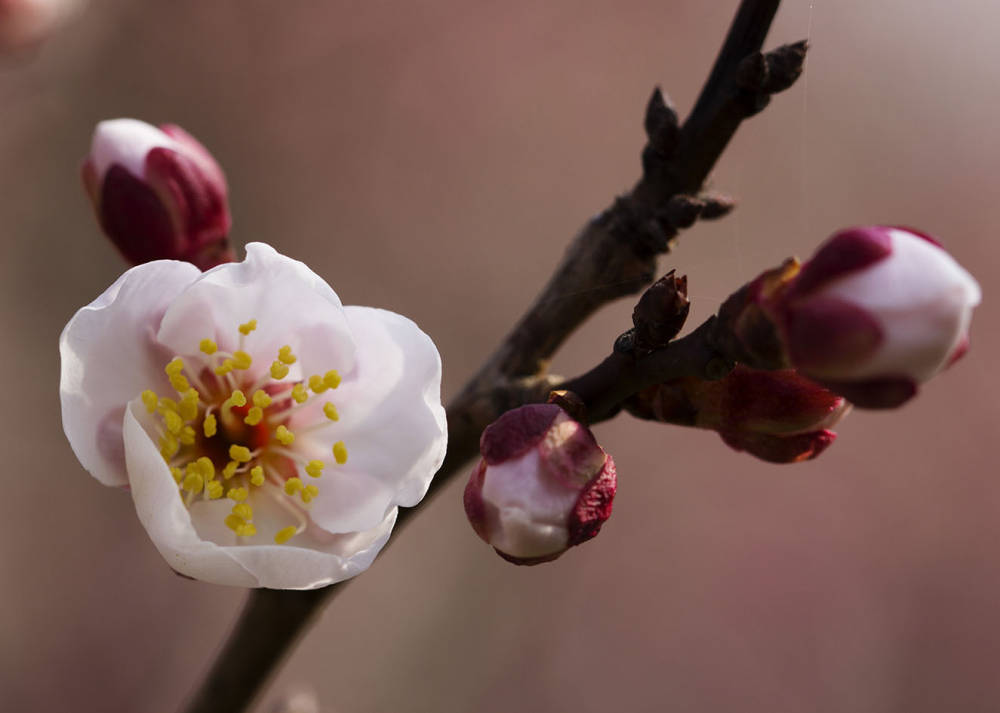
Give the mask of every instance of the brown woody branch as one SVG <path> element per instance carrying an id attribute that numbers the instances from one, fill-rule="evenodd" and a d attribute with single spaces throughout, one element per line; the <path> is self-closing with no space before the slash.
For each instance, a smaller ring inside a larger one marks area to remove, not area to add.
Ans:
<path id="1" fill-rule="evenodd" d="M 634 188 L 582 228 L 541 293 L 486 363 L 448 405 L 449 447 L 447 456 L 421 506 L 400 512 L 397 528 L 425 506 L 477 452 L 480 432 L 503 412 L 524 403 L 544 400 L 555 381 L 546 375 L 549 360 L 568 336 L 603 304 L 637 292 L 654 280 L 657 255 L 668 251 L 673 236 L 700 218 L 716 218 L 730 211 L 734 203 L 724 196 L 700 194 L 704 181 L 741 122 L 764 108 L 771 94 L 789 87 L 801 71 L 806 43 L 786 46 L 762 55 L 760 49 L 781 0 L 742 0 L 715 64 L 691 114 L 682 126 L 658 88 L 647 106 L 645 125 L 649 141 L 643 152 L 643 175 Z M 245 710 L 324 603 L 344 588 L 347 582 L 310 592 L 254 589 L 229 639 L 186 709 L 187 713 L 238 713 Z M 608 386 L 610 377 L 617 375 L 630 384 L 630 367 L 613 354 L 609 366 L 573 385 L 595 398 L 594 415 L 605 417 L 612 412 L 619 394 Z M 684 339 L 676 341 L 657 355 L 665 375 L 704 368 L 705 346 L 701 341 L 706 324 Z"/>

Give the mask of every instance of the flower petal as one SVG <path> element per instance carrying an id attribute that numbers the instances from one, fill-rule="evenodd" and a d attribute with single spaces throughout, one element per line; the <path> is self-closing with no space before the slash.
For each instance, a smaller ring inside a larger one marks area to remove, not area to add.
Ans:
<path id="1" fill-rule="evenodd" d="M 126 411 L 124 425 L 125 449 L 132 495 L 139 518 L 159 551 L 173 569 L 187 576 L 213 583 L 235 586 L 292 589 L 309 589 L 323 586 L 352 577 L 368 567 L 389 537 L 396 515 L 395 508 L 371 530 L 320 539 L 307 531 L 296 537 L 295 544 L 235 544 L 235 536 L 222 528 L 213 530 L 211 523 L 233 505 L 225 501 L 199 503 L 189 512 L 182 501 L 170 472 L 141 422 L 146 416 L 139 404 L 131 403 Z M 260 522 L 257 540 L 268 542 L 278 528 L 280 508 L 263 497 L 254 501 L 255 523 Z M 228 538 L 220 544 L 204 537 L 209 530 L 212 536 Z M 193 520 L 201 520 L 200 532 Z"/>
<path id="2" fill-rule="evenodd" d="M 239 324 L 255 318 L 259 327 L 246 338 L 246 348 L 257 360 L 252 373 L 260 373 L 276 357 L 279 347 L 289 344 L 299 360 L 295 366 L 302 374 L 323 373 L 333 367 L 347 373 L 354 365 L 354 352 L 350 331 L 339 297 L 330 286 L 303 263 L 284 256 L 264 243 L 251 243 L 246 246 L 247 256 L 243 262 L 223 264 L 205 273 L 176 299 L 164 316 L 157 339 L 181 355 L 197 354 L 200 340 L 211 337 L 224 349 L 231 351 L 236 348 Z"/>
<path id="3" fill-rule="evenodd" d="M 413 506 L 422 498 L 444 457 L 447 441 L 446 413 L 440 403 L 441 364 L 439 355 L 431 339 L 410 320 L 392 312 L 366 307 L 346 307 L 346 313 L 357 349 L 356 365 L 332 396 L 340 412 L 340 420 L 336 426 L 336 439 L 345 441 L 349 453 L 348 464 L 327 469 L 320 494 L 313 503 L 312 515 L 317 524 L 333 533 L 371 528 L 396 505 Z M 352 478 L 357 481 L 352 488 L 346 481 Z"/>
<path id="4" fill-rule="evenodd" d="M 104 485 L 127 485 L 121 430 L 123 406 L 145 389 L 168 389 L 163 366 L 169 358 L 156 343 L 154 337 L 161 317 L 168 304 L 201 273 L 187 262 L 157 261 L 135 267 L 125 273 L 95 301 L 78 311 L 64 329 L 60 338 L 61 369 L 60 392 L 64 430 L 81 464 Z"/>

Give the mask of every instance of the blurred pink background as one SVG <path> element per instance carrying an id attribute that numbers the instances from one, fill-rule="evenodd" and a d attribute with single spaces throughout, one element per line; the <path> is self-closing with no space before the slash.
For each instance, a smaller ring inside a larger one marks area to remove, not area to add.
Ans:
<path id="1" fill-rule="evenodd" d="M 689 274 L 696 325 L 737 285 L 792 253 L 804 257 L 836 227 L 869 222 L 908 223 L 938 235 L 985 288 L 969 356 L 898 413 L 855 413 L 841 425 L 839 441 L 817 462 L 777 468 L 730 451 L 714 435 L 617 418 L 596 431 L 619 465 L 620 487 L 614 515 L 599 538 L 548 566 L 516 569 L 491 553 L 466 524 L 456 480 L 326 612 L 258 703 L 262 713 L 302 685 L 315 691 L 326 713 L 510 711 L 983 712 L 1000 710 L 1000 494 L 993 440 L 998 437 L 997 226 L 1000 5 L 979 0 L 818 0 L 783 4 L 767 45 L 809 37 L 812 47 L 804 79 L 741 129 L 715 172 L 714 185 L 742 200 L 731 218 L 694 227 L 660 266 Z M 436 339 L 445 361 L 444 396 L 454 393 L 522 311 L 579 226 L 637 179 L 643 104 L 657 82 L 688 112 L 738 3 L 687 0 L 342 2 L 236 0 L 151 2 L 93 0 L 89 9 L 35 54 L 0 60 L 1 367 L 6 375 L 0 510 L 0 710 L 156 713 L 175 710 L 205 670 L 242 604 L 245 592 L 180 579 L 167 569 L 136 519 L 129 495 L 101 487 L 75 461 L 59 425 L 57 336 L 68 318 L 115 279 L 124 266 L 97 230 L 77 178 L 94 122 L 119 115 L 182 124 L 210 147 L 229 174 L 237 243 L 264 239 L 325 275 L 346 302 L 403 310 Z M 573 375 L 603 357 L 627 322 L 633 302 L 623 301 L 594 318 L 555 359 L 554 371 Z"/>

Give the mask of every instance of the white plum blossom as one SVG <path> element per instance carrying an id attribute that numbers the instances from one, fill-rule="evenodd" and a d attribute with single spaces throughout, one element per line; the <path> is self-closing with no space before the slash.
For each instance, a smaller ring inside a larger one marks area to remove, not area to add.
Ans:
<path id="1" fill-rule="evenodd" d="M 443 459 L 447 442 L 445 414 L 440 402 L 441 361 L 433 342 L 411 321 L 387 310 L 343 305 L 332 288 L 306 266 L 261 243 L 251 243 L 244 262 L 224 264 L 203 273 L 189 263 L 161 260 L 135 266 L 69 321 L 60 339 L 63 429 L 82 465 L 102 484 L 129 488 L 140 520 L 168 564 L 179 573 L 208 582 L 249 587 L 310 589 L 350 578 L 368 567 L 389 537 L 399 508 L 419 503 Z"/>

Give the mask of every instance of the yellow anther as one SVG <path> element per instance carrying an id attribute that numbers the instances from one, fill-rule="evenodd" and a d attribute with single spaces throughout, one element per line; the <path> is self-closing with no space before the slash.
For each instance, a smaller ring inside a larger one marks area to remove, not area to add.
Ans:
<path id="1" fill-rule="evenodd" d="M 330 388 L 324 383 L 323 377 L 319 375 L 313 375 L 309 377 L 308 382 L 309 387 L 314 393 L 319 394 Z"/>
<path id="2" fill-rule="evenodd" d="M 323 407 L 324 413 L 329 420 L 334 421 L 339 421 L 339 415 L 336 408 L 332 402 L 326 402 Z"/>
<path id="3" fill-rule="evenodd" d="M 180 468 L 176 467 L 171 467 L 170 471 L 175 481 L 179 484 L 182 480 L 184 476 L 183 472 Z"/>
<path id="4" fill-rule="evenodd" d="M 235 369 L 244 370 L 249 369 L 252 363 L 252 357 L 245 351 L 237 350 L 239 351 L 234 352 L 233 359 Z"/>
<path id="5" fill-rule="evenodd" d="M 337 370 L 330 370 L 324 374 L 323 379 L 324 385 L 331 389 L 336 389 L 341 382 L 341 378 Z"/>
<path id="6" fill-rule="evenodd" d="M 306 474 L 314 478 L 320 478 L 325 464 L 319 460 L 311 460 L 305 467 Z"/>
<path id="7" fill-rule="evenodd" d="M 239 329 L 240 333 L 244 335 L 248 335 L 257 328 L 257 319 L 252 319 L 247 322 L 239 325 Z"/>
<path id="8" fill-rule="evenodd" d="M 287 495 L 293 495 L 302 490 L 303 486 L 302 482 L 298 477 L 294 477 L 287 480 L 284 486 L 284 490 Z"/>
<path id="9" fill-rule="evenodd" d="M 180 445 L 177 439 L 173 434 L 167 433 L 159 441 L 161 454 L 167 461 L 178 453 Z"/>
<path id="10" fill-rule="evenodd" d="M 149 389 L 142 391 L 141 398 L 143 403 L 149 413 L 155 413 L 158 403 L 158 397 L 156 393 Z"/>
<path id="11" fill-rule="evenodd" d="M 191 421 L 197 418 L 198 410 L 199 393 L 194 388 L 190 388 L 184 392 L 178 406 L 178 410 L 182 418 L 186 421 Z"/>
<path id="12" fill-rule="evenodd" d="M 319 490 L 316 486 L 312 485 L 308 485 L 303 488 L 300 496 L 303 502 L 308 504 L 319 494 Z"/>
<path id="13" fill-rule="evenodd" d="M 250 480 L 251 484 L 258 487 L 264 484 L 265 478 L 263 467 L 258 465 L 252 468 L 250 472 L 251 474 Z"/>
<path id="14" fill-rule="evenodd" d="M 287 365 L 293 364 L 297 361 L 297 357 L 292 353 L 290 345 L 284 345 L 279 349 L 278 360 Z"/>
<path id="15" fill-rule="evenodd" d="M 214 368 L 213 372 L 217 375 L 222 376 L 227 374 L 231 372 L 235 367 L 235 362 L 231 359 L 225 359 L 222 364 Z"/>
<path id="16" fill-rule="evenodd" d="M 159 399 L 158 410 L 161 414 L 167 411 L 178 411 L 178 403 L 174 399 L 167 397 L 162 397 Z"/>
<path id="17" fill-rule="evenodd" d="M 179 375 L 184 370 L 184 362 L 179 356 L 175 356 L 165 367 L 164 371 L 169 376 Z"/>
<path id="18" fill-rule="evenodd" d="M 255 525 L 252 523 L 247 523 L 242 526 L 236 530 L 236 534 L 241 537 L 249 537 L 255 535 L 257 531 Z"/>
<path id="19" fill-rule="evenodd" d="M 185 477 L 183 483 L 183 488 L 188 491 L 196 494 L 202 492 L 204 485 L 204 481 L 201 474 L 189 472 Z"/>
<path id="20" fill-rule="evenodd" d="M 338 441 L 333 445 L 332 452 L 337 463 L 342 465 L 347 462 L 348 456 L 347 449 L 343 441 Z"/>
<path id="21" fill-rule="evenodd" d="M 300 404 L 304 402 L 308 399 L 308 394 L 304 385 L 301 382 L 294 385 L 291 392 L 291 396 L 296 402 Z"/>
<path id="22" fill-rule="evenodd" d="M 185 465 L 185 471 L 188 476 L 194 474 L 201 475 L 201 469 L 196 461 L 191 461 Z"/>
<path id="23" fill-rule="evenodd" d="M 237 406 L 238 407 L 246 406 L 247 400 L 245 395 L 241 390 L 237 389 L 232 392 L 232 393 L 228 399 L 224 402 L 222 408 Z"/>
<path id="24" fill-rule="evenodd" d="M 224 522 L 226 526 L 235 532 L 238 532 L 240 528 L 244 527 L 247 523 L 240 517 L 234 514 L 230 514 L 225 518 Z"/>
<path id="25" fill-rule="evenodd" d="M 276 437 L 279 442 L 286 446 L 291 445 L 295 439 L 295 435 L 283 425 L 279 425 L 276 430 Z"/>
<path id="26" fill-rule="evenodd" d="M 248 463 L 251 459 L 251 452 L 249 448 L 241 445 L 234 444 L 229 447 L 229 455 L 232 460 L 241 463 Z"/>
<path id="27" fill-rule="evenodd" d="M 211 481 L 215 478 L 216 470 L 213 461 L 209 458 L 205 456 L 200 456 L 196 462 L 206 482 Z"/>
<path id="28" fill-rule="evenodd" d="M 191 388 L 189 381 L 183 374 L 172 374 L 169 378 L 172 387 L 179 393 L 183 393 Z"/>
<path id="29" fill-rule="evenodd" d="M 235 488 L 231 488 L 227 493 L 228 498 L 237 502 L 241 502 L 247 499 L 249 494 L 247 489 L 243 487 L 239 487 Z"/>
<path id="30" fill-rule="evenodd" d="M 179 434 L 183 426 L 184 422 L 180 414 L 175 411 L 167 410 L 163 414 L 164 424 L 168 431 L 169 432 L 175 435 Z"/>
<path id="31" fill-rule="evenodd" d="M 283 544 L 297 534 L 297 528 L 294 526 L 288 526 L 275 533 L 274 540 L 276 544 Z"/>
<path id="32" fill-rule="evenodd" d="M 214 414 L 208 414 L 205 418 L 203 424 L 203 430 L 204 434 L 208 439 L 217 433 L 217 420 Z"/>
<path id="33" fill-rule="evenodd" d="M 207 355 L 212 355 L 217 351 L 218 347 L 215 341 L 209 338 L 205 338 L 200 341 L 199 346 L 200 351 Z"/>
<path id="34" fill-rule="evenodd" d="M 222 497 L 224 489 L 222 484 L 216 480 L 212 480 L 205 485 L 205 491 L 209 498 L 214 500 Z"/>
<path id="35" fill-rule="evenodd" d="M 252 400 L 255 406 L 262 408 L 262 409 L 268 407 L 272 402 L 272 398 L 265 391 L 258 389 L 253 393 Z"/>
<path id="36" fill-rule="evenodd" d="M 193 427 L 189 425 L 185 425 L 182 429 L 178 437 L 181 444 L 186 445 L 191 445 L 195 443 L 196 437 L 196 433 Z"/>
<path id="37" fill-rule="evenodd" d="M 224 467 L 222 472 L 223 478 L 227 480 L 233 477 L 238 467 L 238 462 L 234 460 L 230 460 Z"/>
<path id="38" fill-rule="evenodd" d="M 270 373 L 272 378 L 280 380 L 289 374 L 289 367 L 285 364 L 279 361 L 274 361 L 270 368 Z"/>
<path id="39" fill-rule="evenodd" d="M 258 425 L 263 420 L 263 410 L 257 406 L 252 406 L 249 410 L 244 420 L 245 423 L 252 426 Z"/>
<path id="40" fill-rule="evenodd" d="M 232 514 L 236 515 L 241 518 L 248 521 L 252 519 L 253 513 L 251 506 L 245 503 L 240 503 L 232 507 Z"/>

